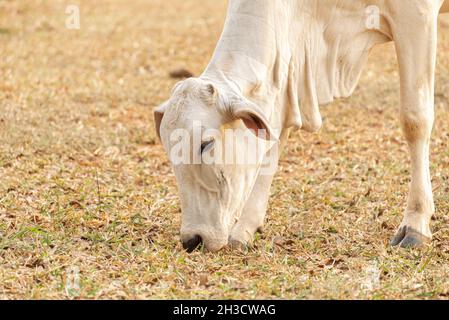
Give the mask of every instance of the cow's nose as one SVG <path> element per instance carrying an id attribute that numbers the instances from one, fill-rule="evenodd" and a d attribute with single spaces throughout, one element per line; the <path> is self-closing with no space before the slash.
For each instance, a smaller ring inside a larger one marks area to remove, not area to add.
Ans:
<path id="1" fill-rule="evenodd" d="M 190 253 L 193 251 L 203 242 L 201 237 L 199 235 L 195 235 L 194 237 L 186 241 L 183 241 L 182 244 L 184 249 L 189 253 Z"/>

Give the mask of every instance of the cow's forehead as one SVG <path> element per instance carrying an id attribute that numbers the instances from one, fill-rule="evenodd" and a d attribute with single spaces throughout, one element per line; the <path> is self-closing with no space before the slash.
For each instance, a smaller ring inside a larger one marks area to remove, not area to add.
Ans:
<path id="1" fill-rule="evenodd" d="M 206 125 L 211 124 L 216 116 L 218 112 L 211 106 L 206 105 L 206 103 L 199 98 L 192 96 L 185 96 L 177 99 L 170 106 L 164 116 L 164 119 L 166 116 L 166 124 L 168 129 L 177 128 L 192 128 L 194 122 L 201 122 Z"/>
<path id="2" fill-rule="evenodd" d="M 190 78 L 183 81 L 179 82 L 174 86 L 170 100 L 170 105 L 165 114 L 166 122 L 166 127 L 182 127 L 184 128 L 191 127 L 193 121 L 199 121 L 203 122 L 207 125 L 216 118 L 219 112 L 217 102 L 209 97 L 210 93 L 208 91 L 208 83 L 203 80 L 196 78 Z"/>
<path id="3" fill-rule="evenodd" d="M 203 101 L 201 99 L 190 96 L 184 96 L 177 99 L 173 99 L 173 103 L 167 108 L 162 121 L 161 130 L 161 135 L 164 140 L 168 142 L 171 135 L 175 130 L 184 129 L 186 134 L 192 134 L 194 127 L 205 129 L 218 129 L 222 124 L 222 117 L 217 108 L 208 105 Z"/>

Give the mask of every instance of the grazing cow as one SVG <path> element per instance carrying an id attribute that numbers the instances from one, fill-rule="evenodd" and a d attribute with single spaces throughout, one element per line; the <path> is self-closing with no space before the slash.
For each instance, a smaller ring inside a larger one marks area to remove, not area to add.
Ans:
<path id="1" fill-rule="evenodd" d="M 282 147 L 292 126 L 312 132 L 317 131 L 323 124 L 318 106 L 332 102 L 334 98 L 347 97 L 353 92 L 371 48 L 375 45 L 391 41 L 395 43 L 400 71 L 401 100 L 400 119 L 411 157 L 411 181 L 407 207 L 403 220 L 390 244 L 404 247 L 417 246 L 431 239 L 429 224 L 434 208 L 429 167 L 429 142 L 434 119 L 434 74 L 436 62 L 437 34 L 437 19 L 440 12 L 449 12 L 449 0 L 230 0 L 224 30 L 209 65 L 199 78 L 191 78 L 179 83 L 174 87 L 171 98 L 156 109 L 154 114 L 156 130 L 171 160 L 175 149 L 179 151 L 179 130 L 194 136 L 196 131 L 214 129 L 219 134 L 209 135 L 201 133 L 199 143 L 190 137 L 181 139 L 187 147 L 187 159 L 206 157 L 204 153 L 216 160 L 224 157 L 218 150 L 233 148 L 237 154 L 244 153 L 249 144 L 238 137 L 229 146 L 223 128 L 250 132 L 262 156 L 257 156 L 254 163 L 180 162 L 173 165 L 180 193 L 182 214 L 181 239 L 184 247 L 190 252 L 202 242 L 207 250 L 216 251 L 227 245 L 246 245 L 251 243 L 254 234 L 263 224 L 274 172 L 261 174 L 263 163 L 278 163 L 278 152 L 269 152 L 274 148 Z"/>

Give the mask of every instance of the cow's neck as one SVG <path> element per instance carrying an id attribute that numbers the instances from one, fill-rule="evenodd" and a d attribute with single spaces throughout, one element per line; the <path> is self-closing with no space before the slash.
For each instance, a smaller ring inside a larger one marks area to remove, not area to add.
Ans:
<path id="1" fill-rule="evenodd" d="M 275 106 L 285 105 L 286 79 L 280 75 L 288 73 L 288 62 L 290 58 L 289 50 L 282 50 L 278 36 L 274 26 L 281 27 L 276 20 L 281 18 L 279 14 L 272 14 L 277 7 L 273 1 L 258 1 L 257 12 L 254 12 L 254 4 L 250 1 L 235 0 L 230 2 L 225 27 L 210 63 L 200 78 L 213 82 L 235 94 L 242 95 L 254 102 L 261 108 L 269 120 L 272 127 L 280 130 L 284 125 L 285 116 L 281 110 L 274 110 Z"/>
<path id="2" fill-rule="evenodd" d="M 318 105 L 329 103 L 336 97 L 347 97 L 353 92 L 371 47 L 389 40 L 388 31 L 381 29 L 389 24 L 382 23 L 380 30 L 367 30 L 365 13 L 367 5 L 374 2 L 382 5 L 382 0 L 366 0 L 354 2 L 342 2 L 338 0 L 327 0 L 321 7 L 317 1 L 301 0 L 286 0 L 282 1 L 264 0 L 253 1 L 237 0 L 230 0 L 224 30 L 210 63 L 202 77 L 246 97 L 260 106 L 274 128 L 280 129 L 295 125 L 309 131 L 316 131 L 321 125 L 321 117 Z"/>

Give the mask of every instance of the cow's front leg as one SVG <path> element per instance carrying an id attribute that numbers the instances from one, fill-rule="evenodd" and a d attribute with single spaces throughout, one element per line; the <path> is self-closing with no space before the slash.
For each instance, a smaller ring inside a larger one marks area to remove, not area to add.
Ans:
<path id="1" fill-rule="evenodd" d="M 424 20 L 419 23 L 413 24 L 404 21 L 404 28 L 395 30 L 397 38 L 395 39 L 401 78 L 401 106 L 400 115 L 402 127 L 409 148 L 411 160 L 411 180 L 406 212 L 402 222 L 396 234 L 390 243 L 395 246 L 407 247 L 418 246 L 430 240 L 432 236 L 429 225 L 431 217 L 434 212 L 434 207 L 429 166 L 429 144 L 434 118 L 434 75 L 436 55 L 437 29 L 437 10 Z M 410 25 L 417 25 L 416 29 L 410 31 Z"/>
<path id="2" fill-rule="evenodd" d="M 271 186 L 275 173 L 278 167 L 279 156 L 281 151 L 285 146 L 289 135 L 289 130 L 282 130 L 278 143 L 267 153 L 267 157 L 264 162 L 266 168 L 260 172 L 253 189 L 242 211 L 240 218 L 232 228 L 229 238 L 229 245 L 232 247 L 246 247 L 252 243 L 255 233 L 262 228 L 267 210 Z"/>
<path id="3" fill-rule="evenodd" d="M 233 227 L 229 239 L 229 245 L 232 247 L 246 247 L 252 243 L 255 232 L 263 226 L 263 225 L 267 209 L 273 175 L 268 175 L 260 174 L 252 191 L 251 194 L 244 207 L 240 218 Z"/>

